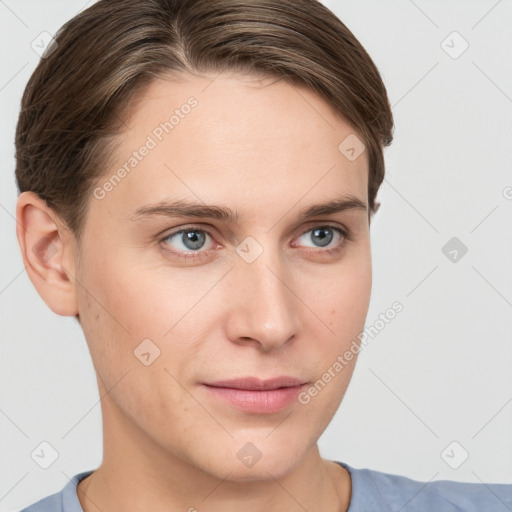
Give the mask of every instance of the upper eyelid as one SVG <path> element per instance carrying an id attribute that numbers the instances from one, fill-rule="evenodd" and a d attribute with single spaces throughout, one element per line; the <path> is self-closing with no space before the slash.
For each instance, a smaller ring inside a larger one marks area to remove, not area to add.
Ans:
<path id="1" fill-rule="evenodd" d="M 321 227 L 325 226 L 335 228 L 337 228 L 343 231 L 348 231 L 348 229 L 344 226 L 332 221 L 310 221 L 306 223 L 307 228 L 306 226 L 301 232 L 301 234 L 311 230 L 316 227 Z"/>

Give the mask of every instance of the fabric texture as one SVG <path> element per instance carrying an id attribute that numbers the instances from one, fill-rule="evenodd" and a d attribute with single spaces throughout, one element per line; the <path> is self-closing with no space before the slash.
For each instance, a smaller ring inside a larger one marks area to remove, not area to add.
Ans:
<path id="1" fill-rule="evenodd" d="M 352 483 L 352 494 L 348 512 L 508 512 L 512 512 L 512 484 L 465 483 L 446 480 L 423 482 L 411 479 L 407 477 L 369 469 L 355 468 L 343 462 L 335 461 L 350 472 Z M 95 470 L 90 470 L 76 474 L 59 492 L 43 498 L 19 512 L 84 512 L 79 502 L 76 488 L 79 482 Z"/>

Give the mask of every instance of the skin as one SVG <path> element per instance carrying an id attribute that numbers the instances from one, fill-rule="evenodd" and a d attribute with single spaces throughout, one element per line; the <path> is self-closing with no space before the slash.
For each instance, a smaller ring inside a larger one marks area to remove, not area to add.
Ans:
<path id="1" fill-rule="evenodd" d="M 126 125 L 102 183 L 140 147 L 154 128 L 193 95 L 199 103 L 132 171 L 101 200 L 91 197 L 81 248 L 59 217 L 31 192 L 21 193 L 17 202 L 18 237 L 28 275 L 46 304 L 58 315 L 79 316 L 97 376 L 103 419 L 103 462 L 97 470 L 78 485 L 78 497 L 85 512 L 137 510 L 200 510 L 231 512 L 243 505 L 245 511 L 347 511 L 351 493 L 350 474 L 339 465 L 320 456 L 317 443 L 342 401 L 354 369 L 356 356 L 306 405 L 296 402 L 281 412 L 266 414 L 245 413 L 210 395 L 201 383 L 244 376 L 273 377 L 290 374 L 316 383 L 363 329 L 370 299 L 372 275 L 368 210 L 354 209 L 301 221 L 298 214 L 305 208 L 349 193 L 367 204 L 368 160 L 366 151 L 352 162 L 337 149 L 341 141 L 356 131 L 309 89 L 253 76 L 222 74 L 214 79 L 185 76 L 183 81 L 153 81 L 126 113 Z M 241 213 L 235 224 L 214 219 L 157 216 L 132 220 L 132 213 L 142 206 L 163 200 L 182 199 L 226 206 Z M 195 260 L 180 259 L 160 249 L 191 252 L 178 235 L 161 242 L 164 236 L 190 226 L 209 231 Z M 149 337 L 161 353 L 148 367 L 133 355 L 138 345 Z M 253 263 L 246 262 L 235 250 L 248 237 L 253 237 L 264 251 Z M 311 231 L 326 224 L 351 231 L 351 240 L 327 230 L 334 238 L 325 248 Z M 236 453 L 250 441 L 263 455 L 251 468 L 241 463 Z M 339 251 L 328 255 L 325 250 L 338 247 Z"/>

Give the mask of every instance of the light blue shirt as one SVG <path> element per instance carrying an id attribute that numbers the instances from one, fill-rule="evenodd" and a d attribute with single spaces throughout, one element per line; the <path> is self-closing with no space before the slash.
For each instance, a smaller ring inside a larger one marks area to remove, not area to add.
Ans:
<path id="1" fill-rule="evenodd" d="M 352 494 L 348 512 L 512 512 L 512 484 L 499 484 L 467 483 L 444 480 L 425 482 L 414 480 L 407 477 L 368 469 L 354 468 L 345 463 L 335 461 L 350 472 L 352 483 Z M 93 469 L 75 475 L 60 492 L 48 496 L 25 508 L 20 512 L 84 512 L 78 499 L 76 488 L 78 482 L 91 474 Z"/>

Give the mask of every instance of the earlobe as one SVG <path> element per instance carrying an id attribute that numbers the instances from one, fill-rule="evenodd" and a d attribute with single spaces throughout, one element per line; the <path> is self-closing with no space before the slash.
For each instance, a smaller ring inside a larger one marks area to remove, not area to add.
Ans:
<path id="1" fill-rule="evenodd" d="M 74 259 L 75 244 L 73 235 L 58 218 L 56 214 L 48 206 L 45 201 L 32 192 L 22 192 L 18 198 L 16 209 L 16 232 L 24 264 L 28 275 L 41 297 L 54 313 L 64 316 L 74 316 L 78 314 L 76 295 Z"/>

